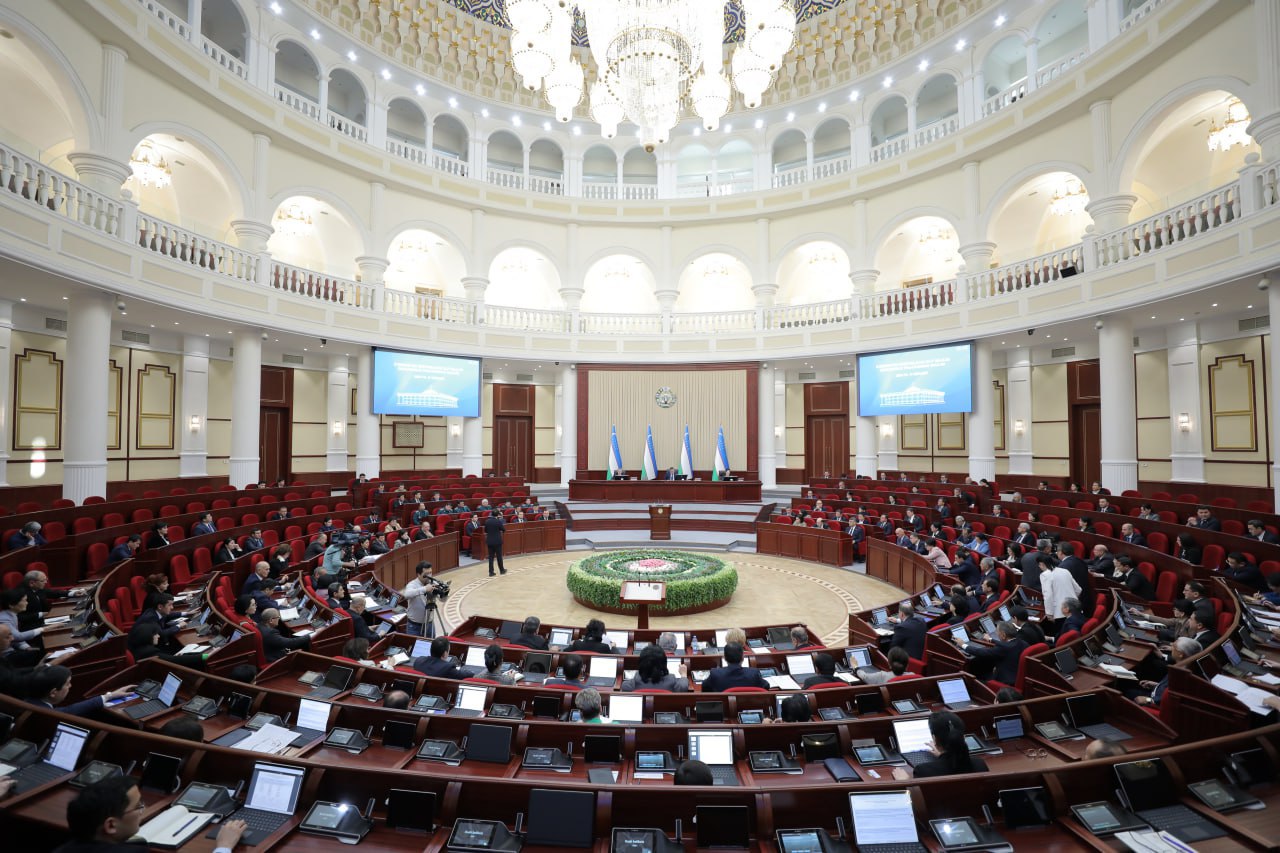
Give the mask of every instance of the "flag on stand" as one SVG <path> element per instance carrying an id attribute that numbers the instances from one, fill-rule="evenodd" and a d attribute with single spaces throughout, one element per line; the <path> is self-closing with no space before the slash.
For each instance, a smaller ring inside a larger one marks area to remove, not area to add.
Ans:
<path id="1" fill-rule="evenodd" d="M 608 481 L 614 479 L 615 471 L 619 471 L 623 470 L 622 461 L 616 431 L 616 425 L 611 430 L 609 457 L 607 476 Z"/>
<path id="2" fill-rule="evenodd" d="M 686 425 L 680 456 L 679 473 L 691 479 L 693 475 L 692 455 L 691 448 L 689 427 Z"/>
<path id="3" fill-rule="evenodd" d="M 727 452 L 724 439 L 723 427 L 719 427 L 716 449 L 713 466 L 713 473 L 712 480 L 717 481 L 722 480 L 722 475 L 730 470 L 727 456 Z"/>
<path id="4" fill-rule="evenodd" d="M 653 480 L 657 478 L 657 471 L 656 456 L 654 448 L 651 425 L 648 429 L 643 456 L 643 465 L 641 477 L 644 480 Z"/>

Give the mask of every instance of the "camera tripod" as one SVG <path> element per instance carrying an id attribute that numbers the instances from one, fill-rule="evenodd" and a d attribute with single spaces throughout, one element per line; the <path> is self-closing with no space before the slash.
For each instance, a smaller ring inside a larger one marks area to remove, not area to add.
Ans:
<path id="1" fill-rule="evenodd" d="M 437 604 L 433 594 L 432 598 L 427 602 L 423 627 L 423 636 L 429 639 L 435 638 L 440 618 L 438 614 Z"/>

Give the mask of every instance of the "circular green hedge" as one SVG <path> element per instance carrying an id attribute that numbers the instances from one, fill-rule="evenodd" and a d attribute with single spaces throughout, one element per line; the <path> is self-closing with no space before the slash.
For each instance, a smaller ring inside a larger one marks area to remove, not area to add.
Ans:
<path id="1" fill-rule="evenodd" d="M 661 581 L 666 583 L 667 600 L 663 605 L 650 607 L 650 611 L 656 615 L 676 615 L 712 609 L 727 603 L 736 589 L 739 576 L 731 564 L 707 554 L 661 549 L 630 549 L 599 553 L 574 563 L 567 572 L 567 586 L 574 598 L 585 606 L 617 613 L 635 613 L 637 606 L 620 603 L 621 586 L 624 581 Z"/>

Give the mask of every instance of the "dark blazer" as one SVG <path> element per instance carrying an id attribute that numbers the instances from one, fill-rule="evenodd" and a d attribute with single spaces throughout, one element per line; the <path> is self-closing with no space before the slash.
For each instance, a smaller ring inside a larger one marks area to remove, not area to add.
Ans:
<path id="1" fill-rule="evenodd" d="M 444 659 L 428 656 L 415 658 L 412 663 L 413 668 L 429 676 L 456 679 L 461 679 L 465 676 L 457 666 Z"/>
<path id="2" fill-rule="evenodd" d="M 1040 643 L 1045 643 L 1046 639 L 1045 633 L 1038 623 L 1028 621 L 1018 629 L 1019 637 L 1029 645 L 1034 645 Z"/>
<path id="3" fill-rule="evenodd" d="M 350 614 L 353 627 L 354 637 L 367 640 L 372 644 L 381 638 L 373 631 L 365 621 L 362 615 L 352 613 Z"/>
<path id="4" fill-rule="evenodd" d="M 1208 628 L 1191 638 L 1200 643 L 1202 649 L 1206 648 L 1210 645 L 1218 640 L 1221 636 L 1215 631 Z"/>
<path id="5" fill-rule="evenodd" d="M 34 539 L 29 541 L 26 535 L 18 531 L 11 536 L 8 541 L 8 550 L 12 551 L 34 545 L 39 546 L 47 544 L 45 538 L 39 533 L 35 534 Z"/>
<path id="6" fill-rule="evenodd" d="M 69 597 L 65 592 L 48 588 L 41 590 L 35 590 L 24 581 L 15 588 L 24 593 L 27 600 L 26 610 L 18 615 L 18 625 L 20 630 L 30 630 L 43 624 L 43 620 L 40 614 L 48 612 L 51 608 L 51 601 L 65 599 Z"/>
<path id="7" fill-rule="evenodd" d="M 1204 520 L 1197 520 L 1193 526 L 1198 528 L 1217 532 L 1221 532 L 1221 522 L 1217 517 L 1212 515 Z"/>
<path id="8" fill-rule="evenodd" d="M 267 561 L 269 566 L 269 577 L 273 579 L 279 579 L 282 574 L 287 572 L 290 564 L 290 557 L 276 558 L 274 556 Z"/>
<path id="9" fill-rule="evenodd" d="M 503 545 L 503 532 L 505 528 L 505 522 L 500 515 L 494 514 L 484 520 L 484 528 L 486 545 L 491 548 L 497 547 Z"/>
<path id="10" fill-rule="evenodd" d="M 835 684 L 844 685 L 843 681 L 833 676 L 828 676 L 820 673 L 816 673 L 808 677 L 802 684 L 802 689 L 809 689 L 818 686 L 830 684 Z"/>
<path id="11" fill-rule="evenodd" d="M 1202 561 L 1202 550 L 1198 545 L 1185 548 L 1178 547 L 1175 554 L 1178 558 L 1192 565 L 1200 565 Z"/>
<path id="12" fill-rule="evenodd" d="M 250 574 L 242 588 L 241 594 L 254 595 L 262 589 L 262 579 L 255 573 Z"/>
<path id="13" fill-rule="evenodd" d="M 952 571 L 966 587 L 976 587 L 980 586 L 982 578 L 982 574 L 980 566 L 970 557 L 954 565 Z"/>
<path id="14" fill-rule="evenodd" d="M 1059 634 L 1069 631 L 1081 631 L 1086 621 L 1083 614 L 1072 614 L 1064 619 Z"/>
<path id="15" fill-rule="evenodd" d="M 129 547 L 127 543 L 120 543 L 111 550 L 108 559 L 108 563 L 116 563 L 130 559 L 134 556 L 134 552 Z"/>
<path id="16" fill-rule="evenodd" d="M 216 533 L 217 531 L 215 524 L 202 522 L 196 524 L 192 527 L 191 534 L 192 537 Z"/>
<path id="17" fill-rule="evenodd" d="M 1136 532 L 1128 536 L 1121 537 L 1124 542 L 1140 547 L 1146 547 L 1145 537 L 1140 533 Z"/>
<path id="18" fill-rule="evenodd" d="M 1268 544 L 1280 544 L 1280 538 L 1276 534 L 1264 529 L 1264 531 L 1260 537 L 1249 537 L 1251 538 L 1255 538 L 1259 541 Z"/>
<path id="19" fill-rule="evenodd" d="M 542 682 L 542 686 L 550 686 L 566 688 L 575 691 L 579 691 L 583 689 L 584 685 L 581 681 L 572 681 L 562 678 L 549 678 Z"/>
<path id="20" fill-rule="evenodd" d="M 1036 543 L 1036 537 L 1034 533 L 1028 532 L 1017 535 L 1012 541 L 1025 547 L 1026 548 L 1034 548 Z"/>
<path id="21" fill-rule="evenodd" d="M 972 755 L 970 757 L 971 769 L 967 771 L 957 771 L 950 768 L 946 761 L 940 757 L 921 763 L 913 769 L 913 778 L 925 778 L 951 775 L 963 772 L 987 772 L 988 768 L 985 762 L 979 757 Z"/>
<path id="22" fill-rule="evenodd" d="M 1041 591 L 1040 572 L 1037 561 L 1041 553 L 1037 550 L 1031 550 L 1020 559 L 1019 566 L 1022 572 L 1021 584 L 1037 592 Z"/>
<path id="23" fill-rule="evenodd" d="M 165 547 L 172 543 L 166 535 L 154 530 L 148 534 L 145 542 L 147 550 L 153 550 Z"/>
<path id="24" fill-rule="evenodd" d="M 274 662 L 285 656 L 288 652 L 298 649 L 309 648 L 310 644 L 309 637 L 293 637 L 284 635 L 279 627 L 273 628 L 260 623 L 258 627 L 262 638 L 264 654 L 268 662 Z"/>
<path id="25" fill-rule="evenodd" d="M 734 687 L 757 687 L 768 689 L 768 684 L 758 669 L 753 667 L 735 666 L 714 667 L 702 685 L 702 692 L 721 692 Z"/>
<path id="26" fill-rule="evenodd" d="M 520 634 L 511 644 L 538 650 L 547 650 L 549 647 L 549 642 L 547 638 L 537 634 Z"/>
<path id="27" fill-rule="evenodd" d="M 615 649 L 602 641 L 593 641 L 581 638 L 564 648 L 564 652 L 568 653 L 584 651 L 607 655 L 615 653 Z"/>
<path id="28" fill-rule="evenodd" d="M 900 647 L 905 649 L 911 658 L 922 659 L 924 655 L 925 638 L 927 631 L 927 624 L 918 618 L 914 617 L 901 621 L 895 625 L 889 648 Z"/>
<path id="29" fill-rule="evenodd" d="M 1132 569 L 1120 579 L 1127 589 L 1138 597 L 1148 600 L 1155 598 L 1156 592 L 1151 582 L 1136 569 Z"/>
<path id="30" fill-rule="evenodd" d="M 989 647 L 971 645 L 966 648 L 975 660 L 994 665 L 991 678 L 1010 685 L 1015 684 L 1021 653 L 1028 646 L 1020 637 L 1009 640 L 999 640 Z"/>
<path id="31" fill-rule="evenodd" d="M 1225 561 L 1220 568 L 1221 576 L 1260 591 L 1266 588 L 1266 582 L 1257 564 L 1246 562 L 1240 569 L 1232 570 Z"/>

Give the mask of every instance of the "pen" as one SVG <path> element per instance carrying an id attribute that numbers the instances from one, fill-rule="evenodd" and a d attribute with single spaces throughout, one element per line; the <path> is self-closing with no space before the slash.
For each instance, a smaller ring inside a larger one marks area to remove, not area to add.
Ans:
<path id="1" fill-rule="evenodd" d="M 193 823 L 197 820 L 197 816 L 192 816 L 187 822 L 174 833 L 173 832 L 174 837 L 178 837 Z"/>

